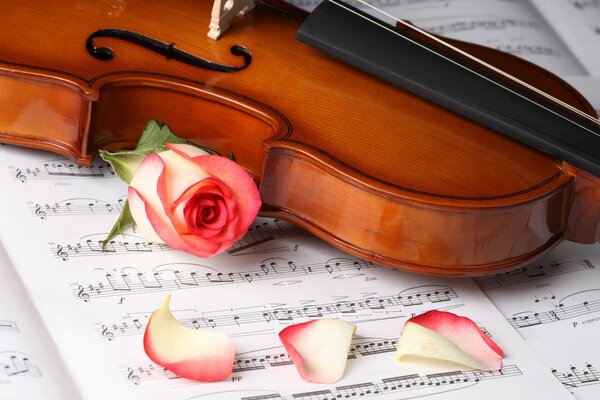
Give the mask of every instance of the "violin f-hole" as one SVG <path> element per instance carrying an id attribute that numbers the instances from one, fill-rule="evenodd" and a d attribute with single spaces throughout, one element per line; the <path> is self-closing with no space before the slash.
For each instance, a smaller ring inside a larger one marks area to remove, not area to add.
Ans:
<path id="1" fill-rule="evenodd" d="M 219 72 L 235 72 L 243 70 L 251 64 L 252 60 L 252 56 L 249 50 L 242 46 L 238 45 L 232 46 L 231 51 L 233 55 L 243 57 L 244 61 L 243 65 L 237 66 L 224 65 L 212 62 L 196 56 L 176 48 L 173 43 L 169 44 L 135 32 L 119 29 L 102 29 L 91 34 L 86 41 L 86 48 L 89 54 L 100 60 L 107 61 L 112 60 L 115 56 L 115 52 L 110 47 L 96 47 L 94 43 L 94 38 L 101 37 L 108 37 L 115 38 L 139 45 L 159 54 L 164 55 L 168 60 L 173 59 L 194 66 L 201 68 Z"/>

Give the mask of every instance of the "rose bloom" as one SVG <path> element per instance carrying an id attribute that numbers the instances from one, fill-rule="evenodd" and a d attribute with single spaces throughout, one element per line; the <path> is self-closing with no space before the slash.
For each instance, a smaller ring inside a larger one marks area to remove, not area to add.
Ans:
<path id="1" fill-rule="evenodd" d="M 240 166 L 228 158 L 212 155 L 194 146 L 183 144 L 167 144 L 169 150 L 148 155 L 143 161 L 136 172 L 128 189 L 128 201 L 131 213 L 139 229 L 148 240 L 166 244 L 175 249 L 184 251 L 202 257 L 207 257 L 218 254 L 228 248 L 244 235 L 258 213 L 261 204 L 257 187 L 250 175 Z"/>

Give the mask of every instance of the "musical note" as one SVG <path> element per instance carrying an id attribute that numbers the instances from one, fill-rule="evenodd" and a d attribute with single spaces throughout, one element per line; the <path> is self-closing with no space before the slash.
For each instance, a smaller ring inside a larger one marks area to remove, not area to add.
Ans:
<path id="1" fill-rule="evenodd" d="M 574 388 L 591 385 L 596 385 L 600 383 L 600 374 L 591 363 L 587 363 L 582 369 L 572 366 L 570 367 L 568 372 L 561 372 L 553 368 L 551 371 L 563 385 L 569 388 Z"/>
<path id="2" fill-rule="evenodd" d="M 132 274 L 122 274 L 121 279 L 117 282 L 118 277 L 111 273 L 105 273 L 104 278 L 108 284 L 100 287 L 101 281 L 97 283 L 81 284 L 89 298 L 99 298 L 115 296 L 121 296 L 123 291 L 133 294 L 190 289 L 202 287 L 229 284 L 244 284 L 262 281 L 285 279 L 291 277 L 307 277 L 328 274 L 327 266 L 333 264 L 341 271 L 350 271 L 361 269 L 381 268 L 382 265 L 358 259 L 349 258 L 345 259 L 340 258 L 307 265 L 298 265 L 285 259 L 265 259 L 258 269 L 249 269 L 244 272 L 218 272 L 214 269 L 195 264 L 165 264 L 155 267 L 152 276 L 153 284 L 146 277 L 152 273 L 140 272 Z M 74 294 L 81 298 L 79 294 L 79 284 L 74 285 Z M 198 267 L 192 271 L 184 272 L 183 269 L 190 269 L 190 265 Z"/>
<path id="3" fill-rule="evenodd" d="M 258 224 L 252 225 L 242 239 L 241 239 L 227 250 L 227 254 L 235 255 L 259 245 L 268 242 L 278 239 L 295 238 L 309 235 L 308 233 L 300 228 L 289 223 L 275 219 L 271 222 L 267 221 Z"/>
<path id="4" fill-rule="evenodd" d="M 85 178 L 114 178 L 115 174 L 110 164 L 103 162 L 94 162 L 90 167 L 82 167 L 66 161 L 58 160 L 43 162 L 38 166 L 32 167 L 8 167 L 14 179 L 24 183 L 34 180 L 52 180 L 56 179 Z"/>
<path id="5" fill-rule="evenodd" d="M 581 316 L 600 311 L 600 298 L 592 300 L 581 301 L 571 305 L 565 305 L 567 301 L 571 301 L 575 298 L 571 296 L 581 294 L 577 293 L 567 297 L 558 304 L 555 309 L 541 312 L 522 312 L 515 314 L 509 321 L 514 328 L 523 328 L 538 325 L 552 323 Z M 589 290 L 588 293 L 583 293 L 589 296 Z"/>
<path id="6" fill-rule="evenodd" d="M 171 251 L 172 249 L 165 244 L 149 242 L 138 236 L 129 234 L 119 234 L 120 240 L 112 240 L 102 249 L 102 243 L 108 235 L 107 233 L 100 233 L 98 234 L 93 234 L 82 237 L 79 241 L 73 244 L 59 244 L 63 252 L 59 258 L 67 261 L 72 257 L 85 257 L 96 256 L 138 254 L 144 252 L 149 253 L 154 252 Z M 272 224 L 275 228 L 271 227 L 271 223 L 266 222 L 251 228 L 245 236 L 228 250 L 228 254 L 239 254 L 240 251 L 251 248 L 265 242 L 285 238 L 296 237 L 299 235 L 307 235 L 304 231 L 287 223 L 283 223 L 277 220 L 273 220 Z M 75 208 L 73 208 L 65 213 L 75 212 Z M 51 245 L 53 248 L 56 244 L 52 242 Z M 82 208 L 79 205 L 77 209 Z M 71 203 L 70 207 L 74 207 Z M 57 211 L 59 207 L 55 207 Z"/>
<path id="7" fill-rule="evenodd" d="M 473 279 L 480 289 L 485 291 L 520 284 L 544 277 L 549 277 L 586 270 L 595 269 L 596 267 L 589 259 L 582 259 L 580 260 L 575 260 L 559 262 L 553 262 L 543 265 L 535 264 L 508 272 L 489 276 L 477 277 Z"/>
<path id="8" fill-rule="evenodd" d="M 125 197 L 111 203 L 99 199 L 81 198 L 71 198 L 52 203 L 37 203 L 29 202 L 29 208 L 33 216 L 45 220 L 49 217 L 65 217 L 72 216 L 76 217 L 84 215 L 88 216 L 95 215 L 99 216 L 109 214 L 119 215 L 121 213 L 123 204 Z"/>
<path id="9" fill-rule="evenodd" d="M 138 236 L 129 234 L 118 234 L 119 240 L 110 240 L 103 249 L 102 244 L 109 233 L 102 233 L 84 236 L 77 242 L 73 244 L 56 244 L 52 242 L 49 243 L 56 258 L 60 258 L 64 261 L 68 261 L 74 257 L 84 257 L 133 254 L 173 251 L 170 247 L 162 243 L 149 242 Z"/>
<path id="10" fill-rule="evenodd" d="M 424 301 L 434 303 L 449 301 L 456 296 L 452 289 L 442 286 L 427 285 L 425 286 L 408 289 L 401 292 L 398 298 L 401 303 L 405 306 L 421 305 Z M 421 297 L 425 295 L 425 298 Z"/>
<path id="11" fill-rule="evenodd" d="M 4 375 L 8 377 L 23 376 L 41 378 L 42 374 L 39 368 L 29 362 L 29 356 L 22 353 L 4 352 L 0 352 L 0 376 Z"/>
<path id="12" fill-rule="evenodd" d="M 213 329 L 218 326 L 222 330 L 226 328 L 235 328 L 244 325 L 249 325 L 267 322 L 279 326 L 305 321 L 315 316 L 315 311 L 320 316 L 337 316 L 341 318 L 348 319 L 352 317 L 356 318 L 356 322 L 366 320 L 377 312 L 384 311 L 388 312 L 393 311 L 398 312 L 407 306 L 398 294 L 385 296 L 316 304 L 285 307 L 277 307 L 265 310 L 263 306 L 254 306 L 260 311 L 245 311 L 246 307 L 240 312 L 212 311 L 206 309 L 202 315 L 178 319 L 180 323 L 193 329 L 208 328 Z M 133 327 L 124 322 L 119 323 L 97 323 L 99 336 L 106 337 L 106 332 L 114 334 L 109 337 L 109 341 L 116 337 L 135 335 L 143 333 L 142 327 Z M 432 295 L 440 289 L 424 286 L 421 292 L 411 291 L 420 295 L 424 302 L 437 303 L 437 295 Z M 454 290 L 446 287 L 444 291 L 450 299 L 459 298 Z M 371 308 L 373 303 L 380 304 L 378 309 Z M 143 314 L 149 317 L 150 311 Z M 210 318 L 203 316 L 210 314 Z M 131 318 L 127 317 L 122 320 Z"/>
<path id="13" fill-rule="evenodd" d="M 412 396 L 418 397 L 428 394 L 443 392 L 446 386 L 450 386 L 455 390 L 475 384 L 488 379 L 495 379 L 521 375 L 521 370 L 515 365 L 507 365 L 496 371 L 460 371 L 425 375 L 414 374 L 385 378 L 378 382 L 363 382 L 333 387 L 331 389 L 297 393 L 286 395 L 275 393 L 253 396 L 244 396 L 242 400 L 287 399 L 301 400 L 334 399 L 384 396 L 395 393 L 412 392 L 418 390 L 425 392 L 421 394 L 416 393 Z"/>
<path id="14" fill-rule="evenodd" d="M 383 385 L 376 385 L 372 383 L 355 384 L 336 387 L 337 391 L 343 394 L 352 396 L 351 392 L 362 396 L 387 391 L 395 391 L 399 387 L 437 386 L 461 382 L 477 382 L 481 380 L 501 376 L 510 376 L 518 373 L 516 366 L 505 366 L 501 371 L 477 372 L 453 372 L 424 375 L 416 374 L 384 379 L 382 381 Z M 267 354 L 258 354 L 251 356 L 236 356 L 233 365 L 233 373 L 252 373 L 256 371 L 262 371 L 272 368 L 288 367 L 294 365 L 288 354 L 284 352 L 272 352 Z M 167 379 L 171 381 L 179 379 L 179 377 L 166 369 L 152 364 L 145 367 L 141 366 L 133 367 L 123 364 L 121 374 L 125 380 L 135 385 L 139 385 L 143 381 Z M 391 339 L 382 339 L 370 343 L 370 347 L 378 347 L 386 350 L 357 353 L 355 349 L 362 345 L 358 343 L 352 343 L 347 359 L 355 359 L 357 354 L 364 357 L 368 357 L 377 354 L 394 352 L 396 341 Z"/>
<path id="15" fill-rule="evenodd" d="M 449 22 L 451 23 L 436 25 L 429 25 L 423 26 L 424 29 L 432 33 L 440 35 L 446 35 L 450 33 L 485 30 L 505 30 L 511 28 L 526 28 L 538 30 L 541 29 L 539 22 L 528 20 L 521 20 L 505 18 L 496 18 L 494 19 L 464 20 Z"/>

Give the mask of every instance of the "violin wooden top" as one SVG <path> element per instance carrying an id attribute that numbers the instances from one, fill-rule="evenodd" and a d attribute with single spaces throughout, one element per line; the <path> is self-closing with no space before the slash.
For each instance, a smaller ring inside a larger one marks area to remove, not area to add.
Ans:
<path id="1" fill-rule="evenodd" d="M 561 162 L 336 61 L 294 40 L 300 19 L 260 5 L 247 16 L 234 19 L 227 33 L 217 41 L 206 38 L 212 3 L 208 1 L 31 1 L 6 0 L 3 4 L 3 28 L 0 33 L 0 141 L 57 151 L 86 165 L 98 149 L 133 146 L 149 118 L 167 122 L 176 133 L 226 154 L 233 151 L 237 161 L 253 174 L 261 188 L 264 215 L 288 219 L 344 249 L 367 258 L 414 271 L 448 275 L 470 275 L 495 272 L 519 265 L 543 253 L 567 236 L 580 231 L 568 225 L 569 217 L 578 171 L 568 170 Z M 96 45 L 112 47 L 117 57 L 103 62 L 90 56 L 85 47 L 86 40 L 96 29 L 117 28 L 141 33 L 217 63 L 239 66 L 243 61 L 229 52 L 233 45 L 245 46 L 252 54 L 252 64 L 240 72 L 225 73 L 205 70 L 157 55 L 140 46 L 112 38 L 95 38 Z M 566 84 L 537 67 L 523 61 L 517 74 L 525 77 L 542 76 L 552 94 L 581 109 L 590 110 L 589 104 Z M 500 64 L 512 65 L 513 56 L 498 56 Z M 597 241 L 598 231 L 584 235 L 587 242 Z M 599 195 L 593 184 L 592 189 L 592 199 Z"/>

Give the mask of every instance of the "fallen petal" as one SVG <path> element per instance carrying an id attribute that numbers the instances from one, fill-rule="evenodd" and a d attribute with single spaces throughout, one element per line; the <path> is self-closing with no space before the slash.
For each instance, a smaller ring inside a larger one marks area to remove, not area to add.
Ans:
<path id="1" fill-rule="evenodd" d="M 332 383 L 341 379 L 345 369 L 352 337 L 355 331 L 355 326 L 345 321 L 333 319 L 319 319 L 289 326 L 279 333 L 279 337 L 302 378 L 306 381 L 320 383 Z"/>
<path id="2" fill-rule="evenodd" d="M 461 317 L 451 313 L 434 310 L 409 319 L 406 323 L 398 343 L 396 354 L 396 360 L 401 361 L 416 357 L 447 361 L 460 364 L 473 369 L 492 370 L 501 369 L 503 352 L 473 321 L 465 317 Z"/>
<path id="3" fill-rule="evenodd" d="M 214 331 L 188 328 L 177 321 L 169 310 L 170 294 L 165 300 L 160 308 L 153 312 L 147 325 L 144 337 L 144 348 L 146 353 L 152 361 L 182 377 L 204 382 L 220 381 L 226 379 L 232 372 L 235 353 L 234 345 L 226 335 Z"/>

